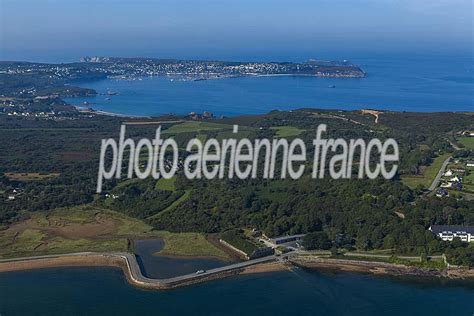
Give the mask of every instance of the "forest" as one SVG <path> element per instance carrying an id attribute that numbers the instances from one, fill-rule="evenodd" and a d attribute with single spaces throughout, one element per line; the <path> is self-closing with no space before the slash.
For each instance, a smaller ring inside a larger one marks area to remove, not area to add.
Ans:
<path id="1" fill-rule="evenodd" d="M 307 143 L 312 143 L 318 124 L 328 124 L 327 136 L 333 138 L 396 139 L 400 148 L 400 165 L 394 179 L 312 179 L 310 164 L 300 179 L 266 179 L 259 177 L 252 179 L 186 179 L 181 166 L 172 181 L 128 179 L 104 181 L 102 194 L 95 193 L 98 169 L 101 139 L 117 136 L 124 118 L 93 115 L 72 120 L 56 121 L 15 117 L 0 115 L 0 129 L 2 133 L 0 149 L 0 224 L 4 227 L 27 216 L 24 211 L 42 212 L 60 207 L 91 204 L 114 210 L 144 220 L 156 229 L 183 232 L 221 233 L 226 231 L 245 228 L 255 228 L 270 236 L 301 233 L 314 233 L 314 243 L 338 248 L 367 250 L 378 249 L 390 249 L 399 254 L 436 254 L 445 253 L 456 263 L 474 266 L 474 246 L 460 242 L 450 243 L 439 241 L 428 229 L 432 224 L 474 225 L 474 200 L 469 196 L 454 192 L 449 197 L 439 198 L 422 187 L 410 188 L 401 181 L 403 175 L 420 175 L 433 159 L 443 154 L 470 155 L 468 150 L 457 151 L 452 145 L 459 130 L 474 129 L 473 115 L 460 113 L 410 113 L 384 112 L 376 123 L 373 116 L 356 111 L 341 111 L 301 109 L 289 112 L 274 111 L 264 115 L 190 121 L 185 117 L 171 117 L 153 118 L 149 121 L 173 120 L 173 123 L 161 123 L 163 134 L 176 140 L 181 156 L 186 157 L 185 145 L 193 136 L 202 139 L 215 138 L 219 140 L 232 134 L 233 124 L 239 124 L 240 131 L 237 137 L 260 138 L 273 138 L 284 132 L 303 139 Z M 154 134 L 157 126 L 151 123 L 126 127 L 128 136 L 136 139 Z M 311 157 L 315 154 L 309 146 L 307 156 Z M 32 173 L 38 174 L 35 180 L 30 179 Z"/>

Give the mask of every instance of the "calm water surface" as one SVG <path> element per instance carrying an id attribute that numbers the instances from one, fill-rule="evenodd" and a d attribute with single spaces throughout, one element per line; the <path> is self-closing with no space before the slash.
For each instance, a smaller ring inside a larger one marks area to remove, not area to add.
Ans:
<path id="1" fill-rule="evenodd" d="M 142 291 L 127 284 L 120 270 L 97 268 L 73 268 L 69 269 L 51 269 L 0 274 L 0 315 L 128 315 L 132 314 L 173 315 L 428 315 L 474 315 L 474 283 L 444 283 L 440 281 L 402 281 L 363 275 L 343 274 L 324 274 L 299 270 L 288 272 L 240 276 L 165 292 Z M 131 115 L 153 115 L 169 113 L 185 114 L 191 111 L 210 111 L 218 115 L 230 115 L 264 113 L 274 109 L 290 109 L 306 107 L 354 109 L 367 107 L 400 111 L 474 111 L 474 66 L 472 59 L 452 58 L 425 59 L 421 58 L 361 58 L 351 60 L 369 73 L 365 79 L 344 79 L 292 77 L 237 78 L 220 80 L 189 82 L 170 81 L 166 78 L 145 78 L 140 81 L 125 81 L 105 80 L 80 85 L 95 88 L 100 94 L 111 90 L 120 94 L 109 99 L 103 95 L 91 98 L 69 99 L 73 103 L 92 102 L 95 109 Z M 152 277 L 167 277 L 219 266 L 225 263 L 208 259 L 180 259 L 151 256 L 163 246 L 160 242 L 141 241 L 137 245 L 136 250 L 145 274 Z"/>
<path id="2" fill-rule="evenodd" d="M 191 258 L 193 259 L 184 258 L 161 256 L 154 255 L 158 252 L 163 249 L 164 243 L 161 239 L 153 239 L 151 240 L 136 240 L 134 244 L 135 253 L 141 270 L 144 276 L 152 278 L 168 278 L 186 274 L 194 273 L 198 270 L 207 270 L 223 266 L 229 264 L 229 262 L 211 258 Z"/>
<path id="3" fill-rule="evenodd" d="M 84 102 L 90 102 L 95 109 L 130 115 L 154 115 L 171 113 L 186 114 L 192 111 L 200 112 L 210 111 L 218 115 L 229 115 L 266 113 L 274 109 L 286 110 L 306 107 L 348 109 L 373 108 L 398 111 L 474 111 L 474 64 L 471 58 L 399 58 L 387 56 L 383 58 L 362 58 L 351 60 L 363 68 L 368 74 L 366 78 L 346 79 L 306 77 L 249 77 L 202 81 L 175 81 L 162 77 L 148 78 L 132 81 L 106 80 L 79 84 L 94 89 L 101 93 L 105 93 L 109 90 L 120 94 L 115 96 L 99 95 L 95 97 L 67 99 L 73 104 L 80 105 Z"/>
<path id="4" fill-rule="evenodd" d="M 169 291 L 145 291 L 134 288 L 126 282 L 120 270 L 103 268 L 70 268 L 66 269 L 51 269 L 6 273 L 0 273 L 0 315 L 6 315 L 189 315 L 385 315 L 442 315 L 471 316 L 474 312 L 474 283 L 464 283 L 418 282 L 398 281 L 370 276 L 350 274 L 325 274 L 314 272 L 308 272 L 299 269 L 294 272 L 284 272 L 233 277 Z"/>

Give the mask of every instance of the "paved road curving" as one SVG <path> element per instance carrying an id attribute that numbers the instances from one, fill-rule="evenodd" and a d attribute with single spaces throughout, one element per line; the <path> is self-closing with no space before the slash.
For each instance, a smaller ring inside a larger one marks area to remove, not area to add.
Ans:
<path id="1" fill-rule="evenodd" d="M 443 174 L 445 173 L 445 170 L 448 164 L 452 157 L 453 156 L 450 156 L 444 161 L 438 173 L 432 183 L 428 189 L 430 192 L 435 190 L 437 187 Z"/>

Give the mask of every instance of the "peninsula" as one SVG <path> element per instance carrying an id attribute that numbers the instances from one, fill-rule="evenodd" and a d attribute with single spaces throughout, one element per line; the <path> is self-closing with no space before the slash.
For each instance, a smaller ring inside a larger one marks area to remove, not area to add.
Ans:
<path id="1" fill-rule="evenodd" d="M 69 97 L 93 95 L 98 94 L 94 90 L 80 87 L 80 82 L 110 78 L 128 80 L 136 80 L 143 77 L 156 76 L 165 76 L 175 80 L 193 81 L 251 76 L 306 76 L 344 78 L 365 78 L 365 73 L 362 69 L 348 61 L 327 61 L 312 59 L 302 63 L 286 62 L 261 62 L 255 61 L 249 62 L 165 59 L 147 58 L 93 57 L 82 57 L 81 62 L 52 64 L 45 63 L 8 61 L 0 62 L 0 98 L 11 97 L 26 99 L 28 98 L 57 96 L 62 97 Z M 107 93 L 113 95 L 113 90 Z"/>

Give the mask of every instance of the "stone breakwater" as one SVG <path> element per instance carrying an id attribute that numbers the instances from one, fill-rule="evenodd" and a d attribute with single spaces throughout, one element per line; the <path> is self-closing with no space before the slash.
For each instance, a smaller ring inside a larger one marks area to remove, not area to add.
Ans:
<path id="1" fill-rule="evenodd" d="M 134 255 L 129 253 L 94 253 L 89 252 L 60 255 L 55 255 L 31 257 L 15 259 L 4 259 L 0 260 L 0 272 L 6 272 L 35 269 L 66 267 L 90 267 L 94 266 L 109 267 L 120 267 L 129 283 L 135 286 L 148 289 L 168 289 L 195 284 L 239 274 L 244 272 L 247 273 L 273 271 L 286 268 L 283 264 L 276 266 L 274 256 L 246 261 L 198 273 L 184 275 L 166 279 L 153 279 L 143 276 L 138 264 Z M 259 269 L 254 269 L 253 265 L 259 265 Z"/>
<path id="2" fill-rule="evenodd" d="M 166 279 L 153 279 L 143 276 L 134 255 L 129 253 L 95 253 L 89 252 L 71 254 L 42 256 L 12 259 L 0 259 L 0 272 L 7 272 L 36 269 L 70 267 L 118 267 L 122 270 L 127 280 L 131 285 L 142 288 L 154 290 L 163 290 L 192 285 L 226 277 L 242 274 L 272 272 L 290 269 L 293 266 L 318 270 L 328 270 L 358 273 L 368 273 L 376 275 L 429 277 L 457 279 L 474 279 L 474 269 L 451 268 L 443 270 L 429 269 L 382 262 L 323 258 L 297 254 L 289 256 L 285 262 L 279 261 L 276 255 L 242 262 L 198 273 L 184 275 Z"/>

